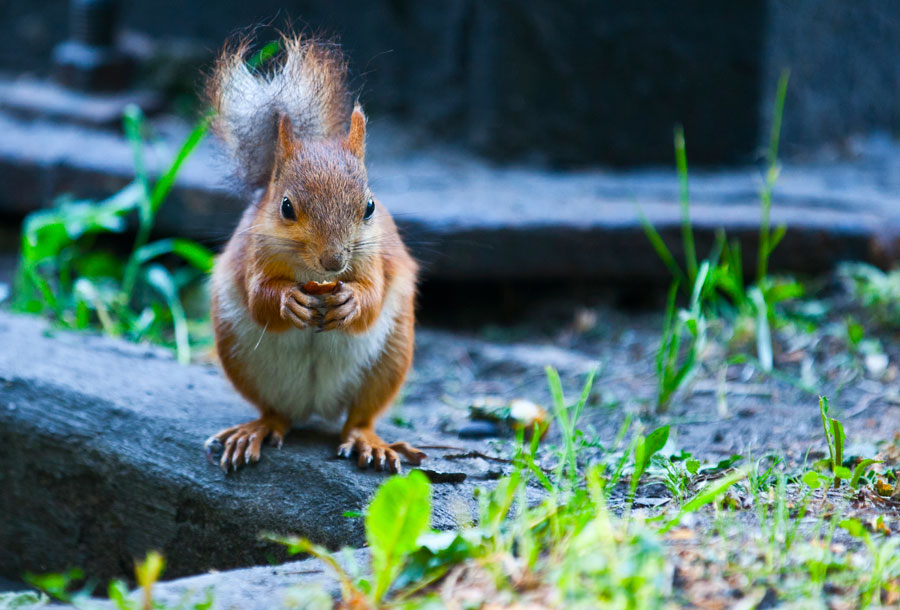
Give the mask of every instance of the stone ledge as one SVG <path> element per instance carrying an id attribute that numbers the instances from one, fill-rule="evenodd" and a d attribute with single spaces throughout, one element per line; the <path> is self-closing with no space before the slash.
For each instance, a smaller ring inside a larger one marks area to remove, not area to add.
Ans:
<path id="1" fill-rule="evenodd" d="M 385 474 L 359 470 L 351 462 L 335 458 L 338 426 L 314 422 L 289 434 L 281 451 L 266 446 L 260 464 L 228 475 L 205 460 L 201 444 L 210 433 L 253 417 L 255 412 L 234 392 L 215 366 L 197 364 L 181 367 L 165 349 L 82 333 L 54 331 L 40 318 L 0 313 L 0 445 L 0 569 L 0 575 L 15 579 L 25 571 L 46 572 L 77 566 L 98 579 L 132 574 L 132 559 L 156 548 L 168 558 L 168 578 L 266 563 L 283 555 L 279 547 L 258 540 L 261 531 L 302 535 L 332 548 L 364 544 L 362 521 L 342 516 L 347 511 L 363 511 Z M 579 352 L 538 345 L 499 345 L 421 328 L 417 334 L 417 365 L 406 386 L 401 410 L 408 429 L 391 424 L 386 416 L 378 425 L 381 434 L 425 447 L 430 458 L 421 466 L 434 482 L 434 527 L 453 527 L 458 511 L 472 506 L 474 486 L 488 484 L 508 468 L 502 461 L 486 461 L 477 455 L 495 453 L 488 441 L 457 439 L 456 428 L 468 421 L 465 406 L 447 407 L 447 393 L 472 397 L 472 379 L 490 382 L 499 395 L 511 390 L 546 399 L 543 365 L 556 366 L 568 388 L 580 387 L 580 375 L 597 365 L 597 360 Z"/>
<path id="2" fill-rule="evenodd" d="M 0 415 L 0 515 L 0 573 L 14 579 L 24 571 L 51 571 L 77 565 L 96 578 L 130 574 L 132 559 L 155 547 L 167 555 L 170 577 L 264 563 L 280 550 L 257 539 L 261 531 L 301 534 L 333 548 L 364 543 L 361 521 L 342 516 L 345 511 L 362 511 L 385 474 L 359 471 L 352 463 L 335 458 L 336 433 L 313 428 L 291 432 L 282 450 L 267 449 L 260 465 L 228 475 L 205 461 L 200 443 L 213 431 L 249 418 L 253 412 L 232 390 L 214 366 L 180 366 L 163 350 L 90 335 L 50 332 L 39 318 L 0 315 Z M 457 485 L 435 485 L 435 527 L 452 526 L 452 505 L 472 498 L 472 481 Z M 381 433 L 423 444 L 435 444 L 434 440 L 384 423 Z M 460 466 L 431 455 L 427 469 L 459 472 Z"/>
<path id="3" fill-rule="evenodd" d="M 370 174 L 374 189 L 391 210 L 415 255 L 422 261 L 426 279 L 523 279 L 664 280 L 668 273 L 652 251 L 639 225 L 636 204 L 640 205 L 677 254 L 681 237 L 677 181 L 672 170 L 551 172 L 518 167 L 493 167 L 456 152 L 440 149 L 420 150 L 389 125 L 374 123 L 372 129 Z M 854 259 L 886 264 L 900 252 L 900 185 L 895 176 L 900 164 L 900 147 L 890 144 L 853 162 L 826 162 L 785 166 L 777 187 L 772 215 L 773 223 L 788 225 L 788 234 L 771 261 L 775 269 L 812 273 L 826 270 L 843 260 Z M 103 197 L 131 180 L 131 156 L 125 140 L 114 133 L 44 122 L 25 123 L 0 115 L 0 213 L 20 215 L 49 204 L 58 194 Z M 159 233 L 187 235 L 218 248 L 228 237 L 244 204 L 230 192 L 222 175 L 222 162 L 212 142 L 205 142 L 186 163 L 172 197 L 156 222 Z M 757 170 L 747 169 L 692 174 L 693 220 L 701 253 L 711 244 L 719 227 L 743 241 L 747 271 L 752 272 L 759 219 Z M 161 142 L 148 150 L 148 166 L 158 171 L 184 133 L 184 127 L 160 121 Z"/>

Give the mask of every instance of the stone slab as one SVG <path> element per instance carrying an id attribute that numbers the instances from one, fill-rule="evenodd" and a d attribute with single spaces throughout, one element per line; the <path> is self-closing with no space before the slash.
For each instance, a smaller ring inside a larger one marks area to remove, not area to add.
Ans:
<path id="1" fill-rule="evenodd" d="M 53 82 L 26 76 L 7 80 L 0 80 L 0 109 L 27 119 L 44 118 L 96 127 L 112 127 L 117 128 L 121 125 L 123 112 L 128 105 L 133 104 L 139 107 L 147 114 L 158 112 L 162 105 L 162 97 L 158 94 L 148 91 L 129 91 L 117 93 L 92 94 L 71 90 Z"/>
<path id="2" fill-rule="evenodd" d="M 268 557 L 280 557 L 278 548 L 257 538 L 261 532 L 299 533 L 334 548 L 364 543 L 361 521 L 343 516 L 344 512 L 362 510 L 385 474 L 359 470 L 351 463 L 334 457 L 338 439 L 334 426 L 320 425 L 291 433 L 281 451 L 269 449 L 258 466 L 227 475 L 203 459 L 202 440 L 217 430 L 250 418 L 254 411 L 230 388 L 215 366 L 179 366 L 165 350 L 93 336 L 51 332 L 40 319 L 0 314 L 0 490 L 0 573 L 14 578 L 24 571 L 53 571 L 76 565 L 98 578 L 131 573 L 131 560 L 156 547 L 168 557 L 170 576 L 265 563 Z M 435 526 L 448 527 L 454 523 L 451 506 L 472 497 L 472 483 L 435 485 Z M 381 433 L 423 444 L 436 444 L 426 435 L 408 433 L 385 422 Z M 435 456 L 426 467 L 439 473 L 446 467 L 458 473 L 461 465 L 445 463 Z"/>
<path id="3" fill-rule="evenodd" d="M 259 540 L 261 531 L 302 535 L 333 548 L 364 544 L 362 520 L 343 516 L 346 511 L 362 512 L 385 473 L 358 470 L 355 464 L 335 457 L 340 423 L 311 422 L 289 434 L 282 449 L 265 448 L 260 464 L 228 475 L 205 460 L 201 442 L 217 430 L 253 418 L 255 411 L 234 392 L 215 365 L 180 366 L 165 349 L 88 334 L 54 331 L 40 318 L 0 313 L 0 527 L 0 575 L 15 579 L 25 571 L 46 572 L 77 566 L 96 579 L 131 575 L 133 559 L 155 548 L 167 557 L 169 578 L 266 563 L 284 557 L 279 547 Z M 477 456 L 495 452 L 493 442 L 457 439 L 458 422 L 468 421 L 466 404 L 447 404 L 448 394 L 472 397 L 476 392 L 524 392 L 528 396 L 546 395 L 543 366 L 554 365 L 570 389 L 584 372 L 597 366 L 596 358 L 546 345 L 495 345 L 422 328 L 417 334 L 416 366 L 393 413 L 378 423 L 384 438 L 406 440 L 425 449 L 429 457 L 421 467 L 433 482 L 434 527 L 450 528 L 461 511 L 471 510 L 475 486 L 488 485 L 509 467 L 504 460 L 487 461 Z"/>
<path id="4" fill-rule="evenodd" d="M 677 178 L 671 169 L 554 172 L 523 166 L 491 166 L 455 149 L 421 146 L 392 124 L 371 123 L 370 170 L 372 186 L 395 216 L 427 279 L 517 279 L 528 280 L 583 279 L 610 281 L 662 281 L 668 274 L 649 246 L 638 221 L 639 205 L 677 254 L 680 249 L 680 219 Z M 773 257 L 773 269 L 813 273 L 829 269 L 840 261 L 852 259 L 888 264 L 900 250 L 900 146 L 886 137 L 855 141 L 851 157 L 785 165 L 775 191 L 772 222 L 787 225 L 788 235 Z M 114 133 L 42 121 L 23 122 L 0 113 L 0 213 L 16 217 L 50 204 L 56 197 L 67 192 L 80 197 L 103 197 L 126 184 L 132 177 L 131 153 L 124 139 Z M 246 201 L 229 188 L 224 161 L 211 140 L 203 143 L 185 165 L 172 196 L 158 216 L 158 233 L 190 236 L 218 249 L 227 239 Z M 746 265 L 752 272 L 759 219 L 760 170 L 749 167 L 735 170 L 693 172 L 691 177 L 692 215 L 701 254 L 711 245 L 719 227 L 743 241 Z M 147 150 L 148 166 L 157 173 L 173 155 L 187 128 L 181 123 L 163 120 L 154 123 L 158 138 Z"/>
<path id="5" fill-rule="evenodd" d="M 210 610 L 273 610 L 283 608 L 303 608 L 316 594 L 327 604 L 329 599 L 340 599 L 340 583 L 331 568 L 316 558 L 289 562 L 275 566 L 261 566 L 203 574 L 160 582 L 154 588 L 154 601 L 170 607 L 185 607 L 211 600 Z M 338 563 L 352 575 L 358 570 L 367 571 L 370 558 L 368 548 L 337 554 Z M 95 600 L 97 609 L 115 610 L 114 604 L 101 600 Z M 132 599 L 139 600 L 142 593 L 138 589 L 131 594 Z"/>

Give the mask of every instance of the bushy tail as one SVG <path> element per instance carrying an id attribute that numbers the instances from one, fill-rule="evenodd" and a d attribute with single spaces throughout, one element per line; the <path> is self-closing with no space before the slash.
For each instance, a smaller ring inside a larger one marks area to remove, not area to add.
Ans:
<path id="1" fill-rule="evenodd" d="M 352 107 L 351 98 L 346 84 L 347 64 L 337 45 L 299 36 L 282 36 L 281 51 L 265 70 L 250 68 L 246 62 L 250 44 L 246 40 L 222 52 L 207 83 L 207 96 L 216 113 L 211 124 L 235 164 L 236 175 L 247 187 L 254 188 L 266 186 L 273 169 L 279 121 L 282 115 L 287 115 L 298 139 L 332 137 L 345 133 Z"/>

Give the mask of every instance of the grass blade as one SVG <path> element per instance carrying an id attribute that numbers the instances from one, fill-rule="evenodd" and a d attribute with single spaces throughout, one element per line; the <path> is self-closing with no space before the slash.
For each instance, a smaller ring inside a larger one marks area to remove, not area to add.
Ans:
<path id="1" fill-rule="evenodd" d="M 753 287 L 750 292 L 750 297 L 755 309 L 755 313 L 757 348 L 757 352 L 760 364 L 765 372 L 770 373 L 774 367 L 774 363 L 771 330 L 769 322 L 768 307 L 762 292 L 758 287 Z"/>
<path id="2" fill-rule="evenodd" d="M 664 534 L 677 525 L 686 514 L 693 512 L 706 505 L 713 502 L 735 484 L 747 476 L 747 471 L 744 469 L 740 469 L 721 479 L 708 485 L 690 500 L 682 506 L 677 515 L 663 526 L 660 530 L 660 534 Z"/>
<path id="3" fill-rule="evenodd" d="M 679 184 L 679 192 L 682 226 L 682 239 L 688 278 L 692 284 L 697 276 L 698 265 L 690 214 L 690 202 L 689 181 L 685 140 L 683 127 L 679 125 L 674 129 L 674 142 L 676 162 Z"/>
<path id="4" fill-rule="evenodd" d="M 151 215 L 155 216 L 171 189 L 183 164 L 208 132 L 211 115 L 209 113 L 198 122 L 182 145 L 166 172 L 162 175 L 155 185 L 150 198 L 150 207 Z"/>
<path id="5" fill-rule="evenodd" d="M 176 254 L 199 270 L 207 273 L 212 270 L 215 256 L 211 251 L 197 243 L 186 239 L 176 238 L 170 238 L 153 242 L 144 246 L 136 251 L 135 256 L 141 265 L 157 257 L 166 254 Z"/>
<path id="6" fill-rule="evenodd" d="M 770 133 L 765 182 L 760 196 L 761 206 L 761 221 L 760 225 L 757 270 L 757 285 L 762 286 L 768 274 L 768 265 L 770 254 L 774 248 L 773 241 L 777 244 L 783 235 L 779 236 L 776 240 L 772 240 L 771 231 L 771 214 L 772 196 L 774 185 L 778 175 L 778 154 L 783 113 L 787 87 L 789 79 L 789 70 L 784 70 L 781 74 L 777 87 L 774 111 Z"/>
<path id="7" fill-rule="evenodd" d="M 172 315 L 175 333 L 177 360 L 182 364 L 190 364 L 190 349 L 187 320 L 174 280 L 169 272 L 163 266 L 153 264 L 146 269 L 146 276 L 148 283 L 156 289 L 164 298 Z"/>
<path id="8" fill-rule="evenodd" d="M 679 284 L 687 285 L 687 278 L 663 240 L 661 236 L 640 207 L 637 207 L 639 221 L 647 238 L 657 255 Z"/>

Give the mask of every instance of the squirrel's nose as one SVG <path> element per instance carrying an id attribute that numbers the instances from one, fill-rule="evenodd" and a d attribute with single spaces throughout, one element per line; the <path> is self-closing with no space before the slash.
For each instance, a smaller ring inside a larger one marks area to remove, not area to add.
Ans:
<path id="1" fill-rule="evenodd" d="M 320 264 L 325 271 L 334 272 L 342 270 L 345 263 L 343 255 L 339 252 L 320 256 Z"/>

